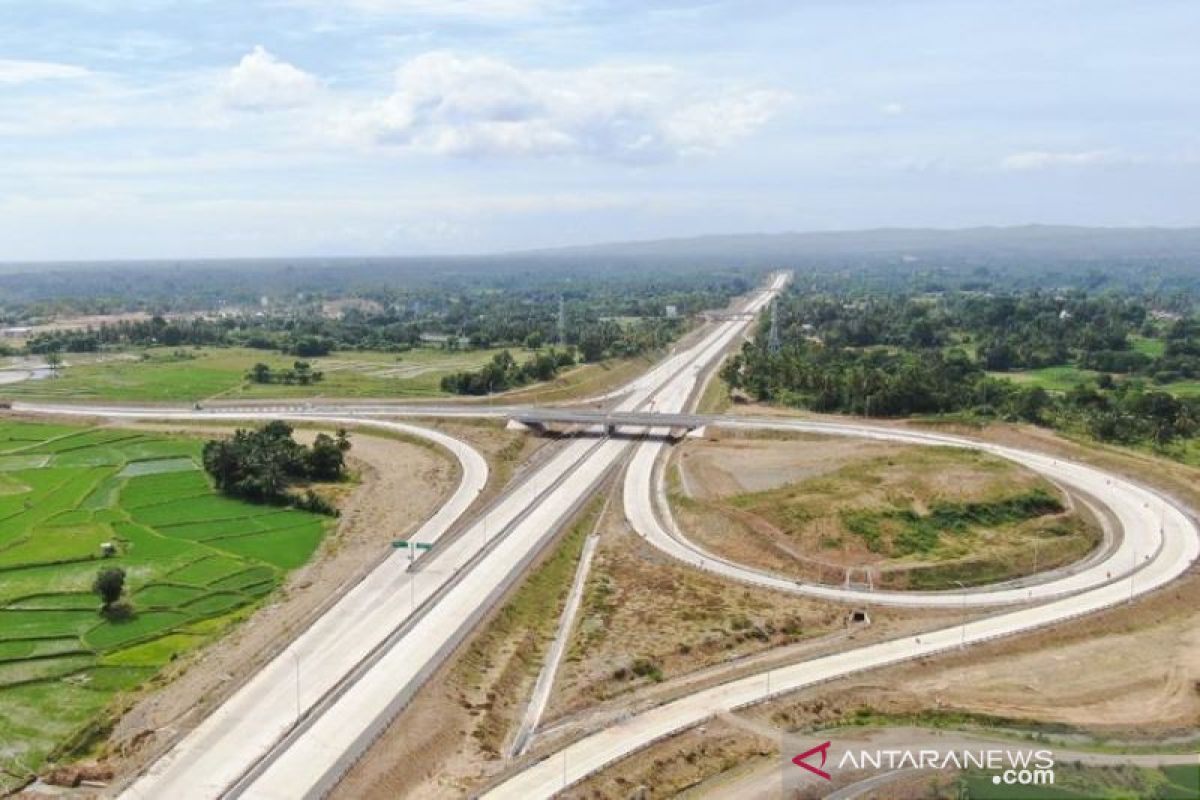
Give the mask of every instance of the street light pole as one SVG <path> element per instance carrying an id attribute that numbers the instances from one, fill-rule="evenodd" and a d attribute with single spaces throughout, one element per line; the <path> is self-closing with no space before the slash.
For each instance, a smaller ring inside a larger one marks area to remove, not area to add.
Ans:
<path id="1" fill-rule="evenodd" d="M 1131 550 L 1131 561 L 1130 584 L 1129 603 L 1132 604 L 1134 600 L 1134 580 L 1136 569 L 1136 550 Z"/>
<path id="2" fill-rule="evenodd" d="M 960 587 L 961 601 L 961 628 L 960 649 L 965 649 L 966 619 L 966 594 L 964 584 L 960 581 L 954 581 Z"/>

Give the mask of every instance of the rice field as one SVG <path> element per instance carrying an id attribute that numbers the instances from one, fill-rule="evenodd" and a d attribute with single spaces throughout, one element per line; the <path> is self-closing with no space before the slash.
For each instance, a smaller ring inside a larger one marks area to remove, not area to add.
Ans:
<path id="1" fill-rule="evenodd" d="M 327 530 L 326 518 L 297 510 L 247 504 L 217 495 L 200 466 L 198 440 L 133 431 L 0 421 L 0 794 L 17 786 L 31 773 L 87 744 L 109 714 L 119 693 L 135 690 L 169 662 L 218 635 L 279 585 L 286 572 L 308 561 Z M 118 566 L 127 571 L 125 598 L 134 610 L 128 620 L 105 619 L 90 585 L 101 567 Z M 115 547 L 114 555 L 104 556 L 103 545 Z"/>
<path id="2" fill-rule="evenodd" d="M 172 348 L 149 348 L 134 350 L 103 361 L 67 358 L 67 364 L 53 377 L 3 385 L 4 397 L 73 401 L 94 400 L 169 402 L 272 397 L 446 397 L 439 385 L 442 377 L 455 371 L 476 369 L 491 360 L 500 349 L 451 351 L 434 348 L 419 348 L 402 353 L 366 351 L 337 352 L 323 357 L 300 359 L 270 351 L 241 348 L 197 348 L 183 350 Z M 296 360 L 307 360 L 325 379 L 312 385 L 258 384 L 248 381 L 245 374 L 257 363 L 264 363 L 277 372 L 290 368 Z M 513 348 L 512 353 L 519 361 L 528 357 L 529 352 Z"/>
<path id="3" fill-rule="evenodd" d="M 199 402 L 203 401 L 276 398 L 450 398 L 440 387 L 441 378 L 456 371 L 479 369 L 503 348 L 454 351 L 425 347 L 401 353 L 370 351 L 344 351 L 305 360 L 325 376 L 321 382 L 309 385 L 257 384 L 249 381 L 245 374 L 260 361 L 278 372 L 292 366 L 296 358 L 269 351 L 235 348 L 198 347 L 186 350 L 167 348 L 146 348 L 112 356 L 104 360 L 81 358 L 72 354 L 55 376 L 0 385 L 0 397 L 7 399 L 65 401 Z M 566 399 L 600 393 L 638 375 L 649 362 L 644 356 L 579 366 L 564 371 L 551 381 L 524 387 L 511 394 L 513 401 L 527 402 Z M 507 348 L 518 361 L 526 360 L 533 352 L 519 348 Z"/>

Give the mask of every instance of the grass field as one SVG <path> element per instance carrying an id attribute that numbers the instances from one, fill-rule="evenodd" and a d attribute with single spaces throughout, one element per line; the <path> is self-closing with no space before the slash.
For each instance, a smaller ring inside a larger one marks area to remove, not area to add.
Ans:
<path id="1" fill-rule="evenodd" d="M 99 360 L 72 356 L 57 377 L 1 385 L 0 396 L 31 399 L 172 402 L 196 402 L 205 400 L 304 397 L 370 398 L 377 397 L 442 398 L 452 396 L 440 389 L 441 378 L 452 372 L 477 369 L 502 350 L 498 348 L 467 351 L 422 348 L 403 353 L 347 351 L 305 360 L 325 376 L 321 382 L 309 385 L 259 384 L 248 381 L 245 374 L 257 363 L 267 364 L 274 372 L 290 368 L 297 359 L 274 352 L 241 348 L 152 348 L 132 353 L 130 357 Z M 652 363 L 652 358 L 636 357 L 580 366 L 564 371 L 552 381 L 520 388 L 504 396 L 515 402 L 550 402 L 601 393 L 637 376 Z M 532 351 L 509 349 L 518 362 L 530 357 Z"/>
<path id="2" fill-rule="evenodd" d="M 1055 366 L 1032 370 L 998 373 L 990 373 L 995 377 L 1006 378 L 1019 383 L 1040 386 L 1048 391 L 1061 392 L 1066 392 L 1079 384 L 1095 380 L 1100 373 L 1089 370 L 1084 370 L 1074 366 Z"/>
<path id="3" fill-rule="evenodd" d="M 995 377 L 1009 379 L 1019 383 L 1040 386 L 1051 392 L 1066 392 L 1079 384 L 1095 380 L 1100 373 L 1071 366 L 1056 366 L 1032 370 L 1002 373 L 989 373 Z M 1164 391 L 1181 396 L 1189 396 L 1200 395 L 1200 381 L 1178 381 L 1159 385 L 1146 379 L 1146 389 Z"/>
<path id="4" fill-rule="evenodd" d="M 1066 392 L 1079 384 L 1095 380 L 1101 373 L 1091 370 L 1082 369 L 1071 365 L 1062 365 L 1030 370 L 1007 372 L 994 372 L 989 374 L 995 377 L 1009 379 L 1019 383 L 1041 386 L 1050 392 Z M 1180 396 L 1189 396 L 1200 395 L 1200 380 L 1186 380 L 1163 384 L 1156 384 L 1148 379 L 1144 379 L 1148 389 L 1167 391 Z M 1143 337 L 1131 337 L 1131 344 L 1133 349 L 1153 357 L 1161 356 L 1166 345 L 1162 340 Z"/>
<path id="5" fill-rule="evenodd" d="M 1105 767 L 1058 763 L 1055 767 L 1054 785 L 1039 786 L 996 785 L 992 782 L 992 773 L 971 773 L 965 776 L 965 796 L 971 800 L 1094 800 L 1136 798 L 1152 798 L 1156 800 L 1193 800 L 1200 796 L 1200 765 L 1184 765 L 1153 768 L 1131 766 Z"/>
<path id="6" fill-rule="evenodd" d="M 751 482 L 778 473 L 780 454 L 788 454 L 794 466 L 804 457 L 816 459 L 798 480 L 751 491 L 731 489 L 720 495 L 685 496 L 676 490 L 671 496 L 691 532 L 706 546 L 731 559 L 800 578 L 836 582 L 845 578 L 847 568 L 870 569 L 878 586 L 926 590 L 991 583 L 1069 562 L 1086 554 L 1098 541 L 1097 530 L 1066 510 L 1056 489 L 1032 473 L 996 458 L 968 450 L 914 447 L 859 451 L 856 446 L 824 441 L 814 455 L 805 456 L 792 444 L 695 446 L 689 459 L 690 485 L 725 487 L 731 473 Z"/>
<path id="7" fill-rule="evenodd" d="M 136 688 L 170 661 L 216 635 L 278 585 L 286 571 L 308 560 L 326 531 L 326 519 L 302 511 L 246 504 L 216 495 L 198 464 L 200 441 L 130 431 L 0 421 L 0 793 L 46 763 L 85 743 L 104 721 L 118 693 Z M 119 623 L 102 617 L 91 584 L 100 567 L 119 566 L 127 572 L 126 595 L 135 612 Z M 101 544 L 113 543 L 117 554 L 104 558 Z"/>
<path id="8" fill-rule="evenodd" d="M 460 352 L 422 348 L 403 353 L 365 352 L 338 352 L 325 357 L 305 359 L 325 375 L 322 382 L 308 386 L 251 383 L 244 376 L 257 363 L 265 363 L 274 370 L 289 369 L 296 358 L 275 352 L 240 348 L 198 348 L 194 349 L 152 348 L 136 352 L 134 358 L 96 363 L 82 363 L 64 368 L 58 377 L 3 386 L 4 396 L 81 400 L 194 401 L 219 398 L 318 396 L 353 397 L 404 396 L 445 396 L 440 387 L 441 377 L 452 372 L 477 368 L 490 360 L 498 348 Z M 513 352 L 520 361 L 527 353 Z"/>
<path id="9" fill-rule="evenodd" d="M 1164 355 L 1166 342 L 1162 339 L 1139 336 L 1130 336 L 1130 344 L 1132 349 L 1154 358 Z"/>

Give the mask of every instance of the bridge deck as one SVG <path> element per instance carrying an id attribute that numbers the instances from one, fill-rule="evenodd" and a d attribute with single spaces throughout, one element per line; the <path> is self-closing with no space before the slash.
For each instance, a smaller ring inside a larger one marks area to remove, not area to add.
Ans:
<path id="1" fill-rule="evenodd" d="M 525 412 L 514 413 L 510 418 L 525 425 L 541 427 L 552 424 L 602 425 L 607 428 L 622 427 L 661 428 L 685 428 L 691 430 L 710 423 L 711 417 L 702 415 L 641 412 L 603 412 L 543 409 L 536 409 Z"/>

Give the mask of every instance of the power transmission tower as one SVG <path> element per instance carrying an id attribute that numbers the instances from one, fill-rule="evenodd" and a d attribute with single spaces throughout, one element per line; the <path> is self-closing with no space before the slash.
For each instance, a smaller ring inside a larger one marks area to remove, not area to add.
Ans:
<path id="1" fill-rule="evenodd" d="M 557 333 L 558 344 L 561 346 L 566 346 L 566 327 L 565 304 L 563 295 L 560 295 L 558 308 Z"/>
<path id="2" fill-rule="evenodd" d="M 768 350 L 771 354 L 775 354 L 779 352 L 781 348 L 779 333 L 778 316 L 778 301 L 773 301 L 771 307 L 771 324 L 768 343 Z"/>

